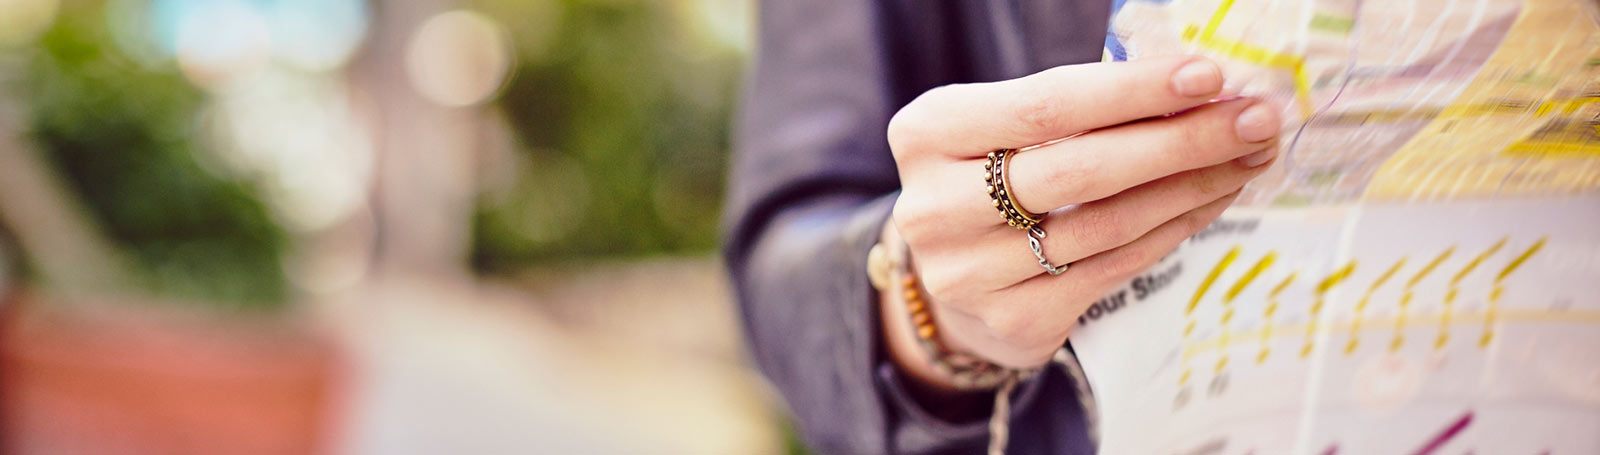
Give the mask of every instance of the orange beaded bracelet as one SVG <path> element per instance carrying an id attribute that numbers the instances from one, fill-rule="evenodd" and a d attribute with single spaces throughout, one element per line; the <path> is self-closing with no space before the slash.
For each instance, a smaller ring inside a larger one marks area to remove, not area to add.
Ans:
<path id="1" fill-rule="evenodd" d="M 869 276 L 875 288 L 882 291 L 893 283 L 898 285 L 919 345 L 928 356 L 932 367 L 937 373 L 950 379 L 951 383 L 961 390 L 982 390 L 995 388 L 1012 378 L 1020 380 L 1033 374 L 1037 369 L 1020 369 L 1006 368 L 972 355 L 953 351 L 943 343 L 930 305 L 913 269 L 909 255 L 901 245 L 900 254 L 891 255 L 887 246 L 881 243 L 874 246 L 869 253 Z"/>

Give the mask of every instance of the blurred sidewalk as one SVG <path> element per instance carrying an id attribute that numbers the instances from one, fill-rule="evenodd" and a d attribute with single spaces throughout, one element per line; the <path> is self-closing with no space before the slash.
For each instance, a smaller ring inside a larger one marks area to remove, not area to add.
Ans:
<path id="1" fill-rule="evenodd" d="M 603 263 L 585 267 L 528 272 L 514 283 L 475 283 L 432 276 L 382 278 L 306 308 L 314 310 L 291 318 L 237 318 L 185 312 L 158 302 L 65 302 L 25 296 L 0 321 L 0 451 L 11 453 L 201 453 L 500 454 L 504 453 L 619 454 L 783 454 L 782 418 L 761 378 L 747 367 L 719 265 L 708 257 Z"/>
<path id="2" fill-rule="evenodd" d="M 779 416 L 762 381 L 743 361 L 737 327 L 719 265 L 711 259 L 696 258 L 604 263 L 574 269 L 529 271 L 514 288 L 506 284 L 467 286 L 416 279 L 391 279 L 364 293 L 367 297 L 341 320 L 350 325 L 357 362 L 350 404 L 352 426 L 338 451 L 350 453 L 624 453 L 769 454 L 782 452 Z"/>

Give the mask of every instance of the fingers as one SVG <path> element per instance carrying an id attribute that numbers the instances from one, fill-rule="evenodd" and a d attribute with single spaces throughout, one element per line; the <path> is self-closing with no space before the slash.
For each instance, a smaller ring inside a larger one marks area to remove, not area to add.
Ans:
<path id="1" fill-rule="evenodd" d="M 1068 271 L 1058 276 L 1040 275 L 987 295 L 983 301 L 960 306 L 941 305 L 936 307 L 936 317 L 946 328 L 946 341 L 965 352 L 971 352 L 1002 365 L 1017 367 L 1036 365 L 1048 358 L 1067 336 L 1075 320 L 1095 299 L 1149 268 L 1187 239 L 1214 221 L 1238 197 L 1235 191 L 1218 198 L 1160 225 L 1133 242 L 1092 256 L 1072 264 Z"/>
<path id="2" fill-rule="evenodd" d="M 988 83 L 962 84 L 939 87 L 920 96 L 898 112 L 888 126 L 888 140 L 897 154 L 930 152 L 961 157 L 979 157 L 991 150 L 1032 146 L 1085 131 L 1180 111 L 1202 104 L 1220 92 L 1224 81 L 1217 65 L 1201 57 L 1171 56 L 1130 61 L 1062 66 L 1017 79 Z"/>
<path id="3" fill-rule="evenodd" d="M 1223 163 L 1270 147 L 1281 125 L 1276 112 L 1264 103 L 1250 98 L 1207 104 L 1177 116 L 1134 123 L 1096 131 L 1035 149 L 1019 152 L 1012 157 L 1007 184 L 1023 208 L 1031 212 L 1042 213 L 1061 207 L 1104 198 L 1130 188 L 1168 175 Z"/>
<path id="4" fill-rule="evenodd" d="M 1054 212 L 1041 224 L 1048 234 L 1042 241 L 1044 252 L 1054 264 L 1070 263 L 1129 244 L 1169 221 L 1236 191 L 1266 170 L 1265 162 L 1249 163 L 1246 157 L 1209 167 L 1182 172 L 1131 188 L 1112 197 L 1078 205 Z M 989 253 L 982 260 L 991 266 L 991 286 L 1002 287 L 1042 273 L 1043 269 L 1023 246 L 1022 234 L 1006 226 L 989 236 L 987 241 L 973 249 Z M 1268 159 L 1275 150 L 1264 150 Z"/>
<path id="5" fill-rule="evenodd" d="M 1076 319 L 1097 298 L 1149 268 L 1187 239 L 1214 221 L 1237 198 L 1237 193 L 1231 193 L 1163 224 L 1132 243 L 1091 257 L 1072 265 L 1066 273 L 1058 276 L 1042 275 L 997 293 L 993 300 L 1004 305 L 991 305 L 972 316 L 987 329 L 988 336 L 967 341 L 972 346 L 992 354 L 995 361 L 1004 364 L 1026 365 L 1043 355 L 1066 338 Z M 1020 346 L 1032 349 L 1006 349 Z"/>
<path id="6" fill-rule="evenodd" d="M 1217 199 L 1158 226 L 1138 239 L 1125 245 L 1089 257 L 1074 263 L 1066 273 L 1057 277 L 1040 276 L 1018 285 L 1014 292 L 1044 295 L 1062 290 L 1087 288 L 1098 291 L 1093 296 L 1120 285 L 1154 265 L 1184 241 L 1215 221 L 1238 198 L 1238 193 L 1234 192 Z M 1083 308 L 1077 308 L 1072 313 L 1074 319 Z M 1070 279 L 1054 280 L 1049 278 L 1065 278 L 1071 275 Z M 1090 302 L 1082 302 L 1085 307 Z"/>

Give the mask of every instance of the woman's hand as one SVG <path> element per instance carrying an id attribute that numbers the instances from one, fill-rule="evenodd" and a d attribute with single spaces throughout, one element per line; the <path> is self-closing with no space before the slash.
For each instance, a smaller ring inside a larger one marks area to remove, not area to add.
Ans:
<path id="1" fill-rule="evenodd" d="M 903 189 L 894 209 L 892 227 L 909 247 L 946 345 L 1009 367 L 1041 366 L 1061 346 L 1079 315 L 1095 300 L 1147 268 L 1219 216 L 1248 181 L 1263 172 L 1276 153 L 1274 143 L 1281 121 L 1272 107 L 1250 98 L 1213 102 L 1224 85 L 1218 66 L 1200 57 L 1169 57 L 1136 61 L 1063 66 L 1009 81 L 944 86 L 925 93 L 894 115 L 886 133 L 898 166 Z M 1029 250 L 1025 233 L 1007 225 L 984 190 L 985 157 L 990 151 L 1031 146 L 1063 138 L 1069 138 L 1012 155 L 1006 184 L 1024 210 L 1048 214 L 1039 225 L 1048 233 L 1042 251 L 1055 264 L 1072 263 L 1069 270 L 1058 276 L 1047 275 Z M 884 306 L 891 352 L 900 366 L 926 381 L 937 381 L 911 346 L 915 343 L 898 311 Z"/>

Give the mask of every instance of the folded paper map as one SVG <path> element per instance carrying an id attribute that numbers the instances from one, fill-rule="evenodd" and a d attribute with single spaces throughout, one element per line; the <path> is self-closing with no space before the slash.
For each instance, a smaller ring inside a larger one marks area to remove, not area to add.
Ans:
<path id="1" fill-rule="evenodd" d="M 1286 117 L 1279 161 L 1216 223 L 1145 274 L 1091 306 L 1070 337 L 1093 391 L 1100 449 L 1105 454 L 1600 454 L 1600 19 L 1600 2 L 1588 0 L 1126 0 L 1114 18 L 1107 54 L 1129 59 L 1168 54 L 1203 54 L 1222 63 L 1230 92 L 1272 99 Z"/>

